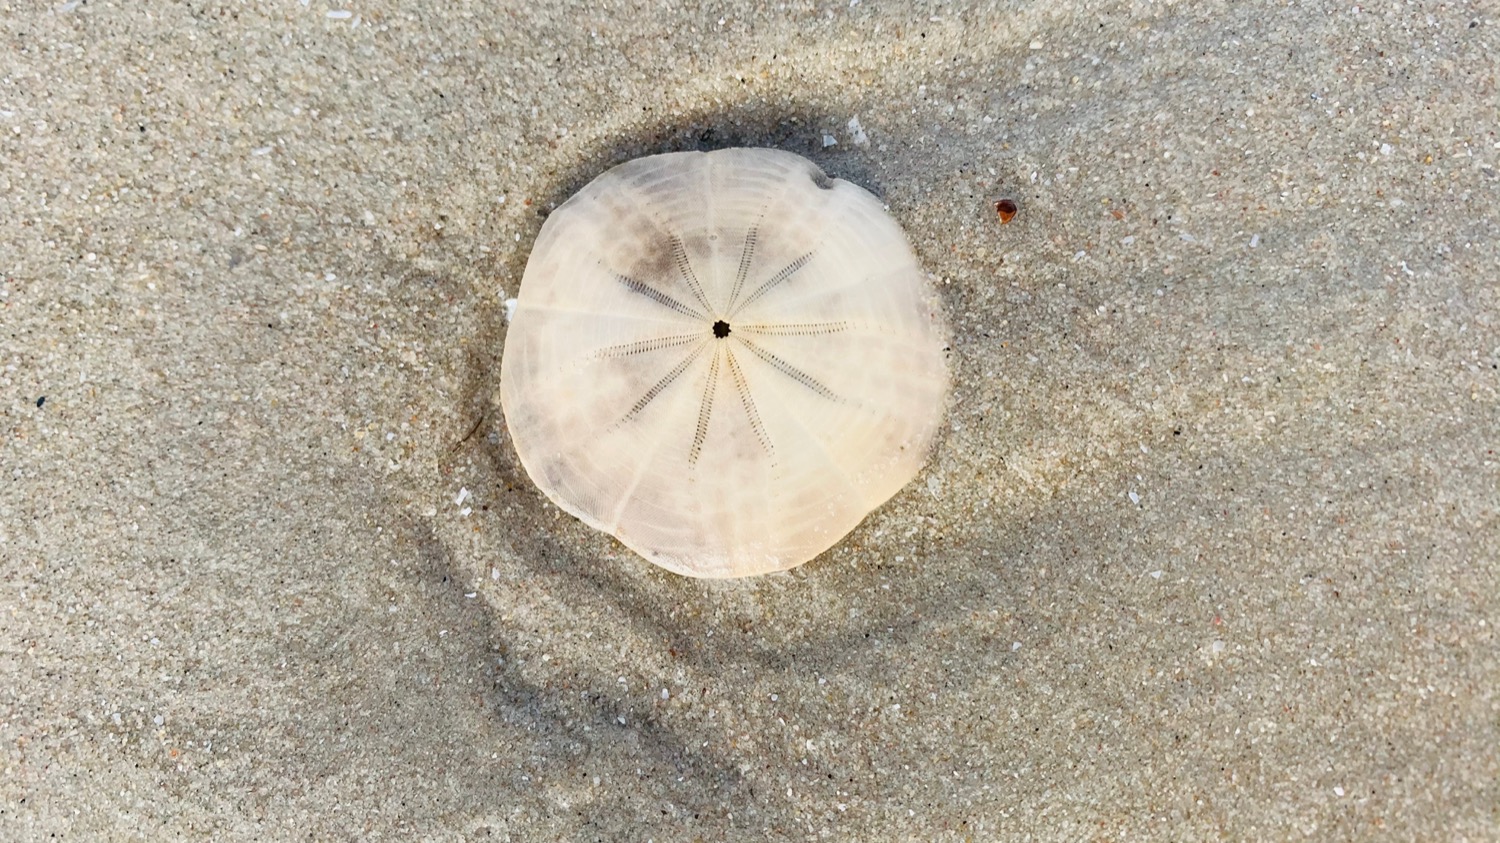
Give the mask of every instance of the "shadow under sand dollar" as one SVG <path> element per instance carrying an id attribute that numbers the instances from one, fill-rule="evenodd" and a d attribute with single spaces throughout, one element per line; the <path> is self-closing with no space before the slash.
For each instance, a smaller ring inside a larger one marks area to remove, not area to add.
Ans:
<path id="1" fill-rule="evenodd" d="M 822 141 L 824 127 L 843 124 L 836 115 L 795 100 L 777 97 L 715 106 L 687 107 L 668 123 L 628 112 L 613 115 L 587 138 L 559 144 L 532 165 L 543 185 L 531 206 L 540 218 L 577 193 L 600 174 L 621 163 L 653 154 L 689 151 L 709 152 L 722 149 L 752 147 L 778 149 L 806 157 L 832 175 L 855 183 L 881 197 L 881 186 L 871 181 L 876 170 L 865 158 L 875 153 L 863 147 L 827 147 Z"/>

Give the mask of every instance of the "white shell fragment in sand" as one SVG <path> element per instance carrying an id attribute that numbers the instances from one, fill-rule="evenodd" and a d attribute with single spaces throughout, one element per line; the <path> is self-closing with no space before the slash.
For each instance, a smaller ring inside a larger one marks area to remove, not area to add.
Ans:
<path id="1" fill-rule="evenodd" d="M 910 480 L 923 464 L 941 418 L 948 378 L 943 351 L 947 337 L 934 291 L 900 229 L 873 196 L 849 182 L 827 178 L 815 164 L 791 153 L 758 148 L 656 155 L 631 161 L 606 172 L 553 212 L 541 229 L 523 278 L 502 361 L 502 403 L 512 440 L 530 477 L 555 504 L 667 570 L 698 577 L 738 577 L 790 569 L 828 549 Z"/>

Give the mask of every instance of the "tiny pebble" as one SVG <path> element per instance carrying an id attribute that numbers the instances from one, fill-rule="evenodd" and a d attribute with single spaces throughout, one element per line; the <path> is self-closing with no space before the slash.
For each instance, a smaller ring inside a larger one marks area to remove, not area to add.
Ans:
<path id="1" fill-rule="evenodd" d="M 858 117 L 852 117 L 847 123 L 846 127 L 851 137 L 852 142 L 857 146 L 866 146 L 869 142 L 869 138 L 863 129 Z"/>

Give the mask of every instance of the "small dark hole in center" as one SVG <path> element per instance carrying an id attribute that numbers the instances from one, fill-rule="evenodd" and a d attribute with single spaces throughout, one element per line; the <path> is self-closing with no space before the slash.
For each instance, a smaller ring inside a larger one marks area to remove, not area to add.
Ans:
<path id="1" fill-rule="evenodd" d="M 730 332 L 730 328 L 729 324 L 722 320 L 714 322 L 712 329 L 716 338 L 724 338 L 728 336 Z"/>

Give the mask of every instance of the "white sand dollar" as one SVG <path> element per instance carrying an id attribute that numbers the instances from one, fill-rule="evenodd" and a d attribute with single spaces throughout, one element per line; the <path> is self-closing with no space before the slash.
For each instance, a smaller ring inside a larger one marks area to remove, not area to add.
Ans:
<path id="1" fill-rule="evenodd" d="M 502 405 L 517 452 L 530 477 L 555 504 L 671 572 L 700 577 L 744 577 L 798 566 L 830 547 L 909 481 L 922 466 L 940 421 L 948 382 L 944 354 L 946 334 L 935 293 L 900 229 L 873 196 L 849 182 L 828 178 L 810 160 L 764 148 L 662 154 L 627 162 L 603 174 L 549 215 L 527 264 L 502 359 Z"/>

